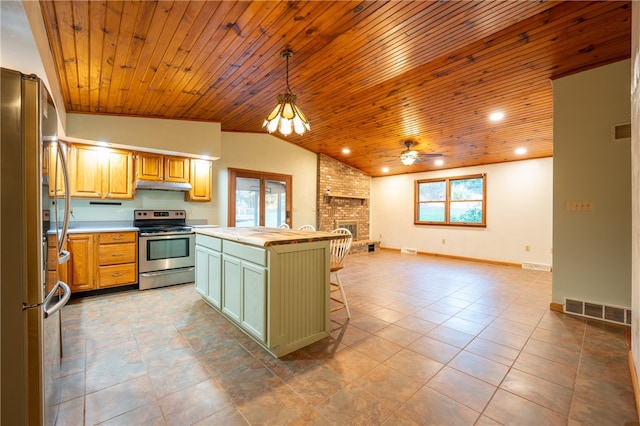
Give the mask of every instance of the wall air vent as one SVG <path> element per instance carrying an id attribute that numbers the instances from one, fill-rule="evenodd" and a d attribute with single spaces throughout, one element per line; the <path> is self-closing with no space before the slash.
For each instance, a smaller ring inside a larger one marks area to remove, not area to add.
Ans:
<path id="1" fill-rule="evenodd" d="M 565 299 L 565 312 L 568 313 L 572 313 L 580 315 L 584 314 L 584 302 L 569 299 Z"/>
<path id="2" fill-rule="evenodd" d="M 607 305 L 567 298 L 565 299 L 564 310 L 565 313 L 589 318 L 598 319 L 603 321 L 626 325 L 631 325 L 631 311 L 629 308 Z"/>
<path id="3" fill-rule="evenodd" d="M 403 247 L 401 249 L 401 253 L 406 254 L 417 254 L 417 249 L 413 248 Z"/>
<path id="4" fill-rule="evenodd" d="M 623 123 L 619 124 L 615 124 L 611 126 L 611 138 L 612 142 L 630 142 L 631 138 L 631 123 Z"/>

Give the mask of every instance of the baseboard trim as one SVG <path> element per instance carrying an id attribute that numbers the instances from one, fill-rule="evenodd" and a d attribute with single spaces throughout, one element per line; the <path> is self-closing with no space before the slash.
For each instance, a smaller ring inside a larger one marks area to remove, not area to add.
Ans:
<path id="1" fill-rule="evenodd" d="M 429 252 L 417 251 L 416 254 L 421 255 L 446 258 L 457 260 L 469 261 L 476 262 L 492 264 L 504 266 L 509 266 L 521 268 L 521 264 L 519 263 L 507 262 L 494 260 L 469 257 L 460 256 Z M 400 252 L 401 248 L 383 247 L 381 246 L 380 249 Z"/>
<path id="2" fill-rule="evenodd" d="M 629 361 L 629 365 L 635 402 L 638 420 L 640 423 L 640 389 L 638 383 L 637 374 L 633 356 L 631 349 L 628 352 Z"/>
<path id="3" fill-rule="evenodd" d="M 564 305 L 562 304 L 551 302 L 550 305 L 550 310 L 556 312 L 564 313 Z"/>

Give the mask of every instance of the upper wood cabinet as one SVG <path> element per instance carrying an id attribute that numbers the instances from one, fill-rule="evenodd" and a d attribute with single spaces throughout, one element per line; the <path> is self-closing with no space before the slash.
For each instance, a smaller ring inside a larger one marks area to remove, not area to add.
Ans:
<path id="1" fill-rule="evenodd" d="M 72 197 L 91 198 L 133 199 L 133 153 L 130 151 L 98 147 L 87 145 L 72 144 L 70 151 L 69 161 L 70 183 L 70 192 Z"/>
<path id="2" fill-rule="evenodd" d="M 190 158 L 166 156 L 164 158 L 164 168 L 165 172 L 164 179 L 165 181 L 178 182 L 188 183 L 190 180 Z"/>
<path id="3" fill-rule="evenodd" d="M 190 175 L 189 171 L 190 162 L 190 158 L 171 156 L 151 153 L 139 152 L 136 155 L 136 179 L 141 180 L 162 181 L 166 181 L 188 183 Z"/>
<path id="4" fill-rule="evenodd" d="M 163 155 L 157 154 L 137 152 L 136 155 L 136 180 L 144 180 L 161 181 L 164 177 L 164 168 Z"/>
<path id="5" fill-rule="evenodd" d="M 190 166 L 190 182 L 193 188 L 185 194 L 185 201 L 193 201 L 206 202 L 211 201 L 212 162 L 208 160 L 191 159 Z"/>

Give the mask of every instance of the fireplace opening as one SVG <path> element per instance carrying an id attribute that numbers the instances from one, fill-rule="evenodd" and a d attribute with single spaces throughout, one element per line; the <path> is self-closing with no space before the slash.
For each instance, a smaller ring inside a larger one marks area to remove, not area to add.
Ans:
<path id="1" fill-rule="evenodd" d="M 335 221 L 336 225 L 335 224 L 336 228 L 343 228 L 348 229 L 351 233 L 353 237 L 353 240 L 357 240 L 357 221 L 349 220 L 337 220 Z"/>

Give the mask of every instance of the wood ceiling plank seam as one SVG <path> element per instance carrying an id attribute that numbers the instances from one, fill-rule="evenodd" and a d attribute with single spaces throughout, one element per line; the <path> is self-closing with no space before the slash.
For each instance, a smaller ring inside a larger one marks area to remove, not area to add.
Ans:
<path id="1" fill-rule="evenodd" d="M 190 101 L 193 96 L 189 94 L 194 92 L 196 87 L 202 87 L 208 80 L 207 74 L 214 74 L 210 67 L 213 63 L 216 69 L 226 66 L 226 61 L 220 61 L 221 52 L 227 52 L 227 48 L 233 42 L 231 33 L 237 36 L 235 25 L 243 14 L 248 13 L 248 9 L 251 3 L 235 2 L 233 8 L 228 10 L 226 16 L 218 21 L 211 20 L 211 25 L 217 28 L 203 50 L 197 55 L 195 61 L 197 69 L 206 69 L 204 73 L 193 73 L 193 75 L 188 75 L 184 81 L 180 82 L 180 92 L 170 97 L 170 103 L 163 105 L 167 114 L 187 118 L 183 113 L 176 111 L 182 111 L 182 106 Z M 227 25 L 222 25 L 223 20 L 227 22 Z M 187 85 L 192 83 L 192 87 Z"/>
<path id="2" fill-rule="evenodd" d="M 185 20 L 190 22 L 198 15 L 204 4 L 203 2 L 188 2 L 185 9 L 176 9 L 175 13 L 181 17 L 179 24 L 171 36 L 169 44 L 166 49 L 163 56 L 163 66 L 158 69 L 157 76 L 150 84 L 153 91 L 150 95 L 150 102 L 156 107 L 161 98 L 165 94 L 163 90 L 178 70 L 179 66 L 180 46 L 188 34 L 189 27 L 185 24 Z M 146 111 L 142 111 L 143 115 L 150 116 L 156 115 L 152 112 Z M 130 108 L 123 103 L 123 108 Z M 125 109 L 124 113 L 129 113 Z M 175 1 L 172 6 L 177 4 Z M 155 82 L 159 85 L 154 86 Z M 171 11 L 175 10 L 172 7 Z"/>
<path id="3" fill-rule="evenodd" d="M 59 81 L 62 96 L 64 104 L 65 110 L 71 110 L 71 96 L 69 92 L 69 85 L 66 74 L 63 70 L 65 69 L 62 51 L 62 46 L 57 19 L 55 12 L 55 4 L 52 2 L 41 0 L 40 5 L 50 46 L 55 64 L 57 77 Z"/>
<path id="4" fill-rule="evenodd" d="M 74 39 L 76 56 L 76 66 L 78 78 L 79 105 L 80 111 L 85 112 L 90 111 L 89 100 L 90 82 L 89 84 L 90 71 L 90 67 L 88 62 L 90 57 L 89 30 L 90 32 L 89 23 L 88 2 L 72 2 Z"/>
<path id="5" fill-rule="evenodd" d="M 110 112 L 109 109 L 110 95 L 112 91 L 112 82 L 115 53 L 121 20 L 120 19 L 121 11 L 124 5 L 122 2 L 108 2 L 106 8 L 103 26 L 103 37 L 102 58 L 100 63 L 101 81 L 101 89 L 99 95 L 99 108 L 104 113 Z"/>
<path id="6" fill-rule="evenodd" d="M 160 1 L 155 3 L 156 7 L 149 27 L 144 37 L 144 46 L 142 50 L 132 78 L 131 91 L 135 96 L 131 99 L 127 98 L 127 109 L 131 109 L 133 115 L 141 115 L 140 105 L 146 97 L 151 96 L 149 87 L 155 77 L 160 62 L 166 51 L 162 42 L 163 37 L 169 37 L 175 30 L 175 26 L 168 19 L 176 14 L 167 13 L 172 2 L 166 1 Z M 186 4 L 179 4 L 186 9 Z"/>
<path id="7" fill-rule="evenodd" d="M 235 41 L 232 45 L 225 50 L 229 57 L 237 57 L 234 53 L 244 48 L 245 52 L 240 55 L 245 57 L 242 67 L 251 67 L 248 60 L 246 52 L 247 48 L 250 50 L 260 40 L 268 39 L 269 36 L 265 36 L 261 33 L 268 33 L 272 25 L 266 24 L 262 24 L 271 17 L 272 22 L 283 21 L 280 14 L 281 10 L 291 13 L 296 13 L 294 9 L 283 3 L 275 5 L 269 9 L 268 13 L 261 11 L 246 10 L 234 23 L 240 27 L 237 22 L 242 20 L 244 15 L 248 15 L 250 19 L 245 23 L 241 23 L 242 30 L 245 34 L 245 38 L 247 47 L 244 47 L 244 43 L 237 43 L 237 40 L 232 40 L 232 37 L 228 37 L 228 41 Z M 182 108 L 182 114 L 188 117 L 192 115 L 197 116 L 201 114 L 201 110 L 193 112 L 199 108 L 203 108 L 198 106 L 199 102 L 210 105 L 204 108 L 211 108 L 210 104 L 216 101 L 216 99 L 210 99 L 207 93 L 214 89 L 225 94 L 221 99 L 235 92 L 228 88 L 225 90 L 221 84 L 228 76 L 233 74 L 240 66 L 238 62 L 231 64 L 225 63 L 221 65 L 213 71 L 209 67 L 206 73 L 202 73 L 197 81 L 189 81 L 185 87 L 189 87 L 189 83 L 194 87 L 206 88 L 206 91 L 201 89 L 204 93 L 200 98 L 190 103 L 190 107 Z M 213 83 L 209 83 L 210 79 L 207 75 L 212 73 L 217 77 Z M 262 5 L 254 3 L 254 7 L 261 7 Z M 257 31 L 258 35 L 254 35 Z"/>
<path id="8" fill-rule="evenodd" d="M 89 55 L 87 59 L 89 66 L 88 84 L 89 112 L 101 112 L 100 107 L 100 92 L 102 89 L 102 62 L 104 35 L 104 26 L 106 11 L 106 4 L 103 2 L 90 2 L 88 15 L 89 17 Z"/>
<path id="9" fill-rule="evenodd" d="M 263 87 L 274 83 L 267 79 L 261 78 L 248 89 L 246 84 L 241 84 L 245 77 L 241 76 L 233 80 L 225 79 L 227 75 L 219 76 L 218 81 L 225 81 L 226 87 L 212 85 L 217 91 L 221 91 L 226 94 L 232 93 L 235 99 L 242 103 L 248 97 L 241 95 L 244 93 L 252 93 L 247 99 L 253 99 L 253 93 L 262 91 Z M 323 13 L 330 7 L 331 3 L 327 2 L 307 2 L 313 8 L 308 11 L 303 7 L 297 10 L 287 27 L 284 24 L 289 21 L 286 17 L 278 16 L 272 21 L 284 23 L 279 28 L 274 28 L 261 24 L 259 29 L 275 34 L 282 33 L 288 36 L 293 32 L 288 27 L 301 27 L 296 23 L 301 19 L 300 16 L 313 16 L 319 10 Z M 267 68 L 268 64 L 273 62 L 278 72 L 282 71 L 282 59 L 279 54 L 283 47 L 278 37 L 270 36 L 276 40 L 272 45 L 272 50 L 279 49 L 271 58 L 263 59 L 264 55 L 257 57 L 257 55 L 247 58 L 248 63 L 256 69 L 264 68 L 271 69 L 275 68 Z M 215 102 L 224 100 L 215 98 L 210 100 L 202 98 L 201 103 L 205 103 L 207 110 L 216 110 Z M 293 33 L 292 39 L 304 40 L 305 38 L 299 33 L 303 30 L 298 30 L 298 33 Z M 296 44 L 296 50 L 301 51 L 306 51 L 306 45 Z M 316 18 L 313 18 L 310 23 L 306 24 L 306 27 L 313 27 L 316 22 Z M 193 107 L 191 114 L 199 115 L 202 112 Z M 256 39 L 263 38 L 260 34 Z"/>
<path id="10" fill-rule="evenodd" d="M 162 23 L 166 23 L 166 13 L 159 13 L 163 5 L 159 2 L 143 2 L 136 21 L 136 26 L 134 30 L 134 35 L 133 46 L 130 57 L 130 63 L 134 64 L 129 71 L 128 86 L 123 98 L 122 103 L 126 114 L 136 114 L 137 110 L 132 107 L 132 103 L 145 95 L 147 92 L 140 87 L 145 75 L 149 72 L 149 61 L 153 54 L 157 49 L 156 41 L 161 31 L 162 31 L 156 21 L 159 15 Z"/>
<path id="11" fill-rule="evenodd" d="M 126 1 L 124 5 L 119 35 L 115 55 L 112 86 L 114 82 L 116 86 L 115 96 L 110 96 L 113 101 L 113 113 L 126 114 L 124 103 L 127 94 L 130 89 L 131 77 L 133 73 L 133 68 L 137 61 L 138 56 L 143 44 L 137 37 L 138 22 L 144 23 L 149 21 L 140 18 L 146 9 L 144 5 L 145 1 Z"/>
<path id="12" fill-rule="evenodd" d="M 145 82 L 141 87 L 144 91 L 141 97 L 134 99 L 135 103 L 132 107 L 138 115 L 144 115 L 149 111 L 150 105 L 157 103 L 158 97 L 164 96 L 164 92 L 159 88 L 166 77 L 168 58 L 171 54 L 167 45 L 170 45 L 189 6 L 188 2 L 178 1 L 165 1 L 158 4 L 157 13 L 162 14 L 162 18 L 153 20 L 154 23 L 158 21 L 163 22 L 162 28 L 152 25 L 154 37 L 157 37 L 157 41 L 148 62 L 148 68 L 145 72 L 144 77 Z"/>

